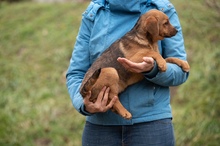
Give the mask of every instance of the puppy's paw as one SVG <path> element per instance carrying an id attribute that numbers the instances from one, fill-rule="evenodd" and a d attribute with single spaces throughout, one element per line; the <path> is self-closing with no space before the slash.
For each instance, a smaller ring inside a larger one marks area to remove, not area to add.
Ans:
<path id="1" fill-rule="evenodd" d="M 190 71 L 190 67 L 187 61 L 183 61 L 182 67 L 183 71 L 188 72 Z"/>
<path id="2" fill-rule="evenodd" d="M 156 60 L 158 67 L 159 71 L 164 72 L 167 70 L 166 60 L 164 59 L 158 59 Z"/>
<path id="3" fill-rule="evenodd" d="M 158 67 L 161 72 L 165 72 L 167 69 L 166 63 L 165 65 L 158 65 Z"/>
<path id="4" fill-rule="evenodd" d="M 167 69 L 166 61 L 165 60 L 157 62 L 158 66 L 158 68 L 161 72 L 165 72 Z"/>
<path id="5" fill-rule="evenodd" d="M 127 112 L 122 115 L 123 117 L 124 118 L 128 120 L 132 118 L 132 117 L 131 113 Z"/>

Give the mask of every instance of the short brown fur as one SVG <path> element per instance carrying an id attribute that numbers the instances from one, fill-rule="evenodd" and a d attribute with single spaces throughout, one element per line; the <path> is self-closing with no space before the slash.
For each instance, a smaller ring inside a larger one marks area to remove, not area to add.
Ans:
<path id="1" fill-rule="evenodd" d="M 140 18 L 132 30 L 127 33 L 120 39 L 115 42 L 94 62 L 87 72 L 82 83 L 80 90 L 81 95 L 84 97 L 88 94 L 89 91 L 93 91 L 90 100 L 90 101 L 95 102 L 98 95 L 101 90 L 104 86 L 110 87 L 109 101 L 123 91 L 130 85 L 142 80 L 145 77 L 140 73 L 134 73 L 127 70 L 117 61 L 117 57 L 123 57 L 134 62 L 143 62 L 143 57 L 152 57 L 157 62 L 159 70 L 162 72 L 165 72 L 167 68 L 166 66 L 166 62 L 174 63 L 180 66 L 184 71 L 188 72 L 190 68 L 187 62 L 174 57 L 165 59 L 159 54 L 157 42 L 165 37 L 171 37 L 175 35 L 177 31 L 169 22 L 168 17 L 163 13 L 157 10 L 151 10 L 140 17 Z M 129 119 L 132 117 L 131 113 L 126 110 L 118 99 L 113 106 L 113 111 L 115 111 L 125 119 Z"/>

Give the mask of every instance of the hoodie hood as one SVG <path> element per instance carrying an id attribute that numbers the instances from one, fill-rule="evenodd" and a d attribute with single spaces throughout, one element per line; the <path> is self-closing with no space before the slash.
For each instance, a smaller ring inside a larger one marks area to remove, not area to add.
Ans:
<path id="1" fill-rule="evenodd" d="M 140 13 L 140 10 L 141 4 L 146 4 L 151 2 L 151 0 L 93 0 L 93 2 L 98 3 L 103 5 L 108 6 L 111 11 L 129 12 L 135 12 Z"/>
<path id="2" fill-rule="evenodd" d="M 174 7 L 170 2 L 169 0 L 92 0 L 93 2 L 99 4 L 97 5 L 103 6 L 110 9 L 113 12 L 125 12 L 140 13 L 141 11 L 141 6 L 144 5 L 149 6 L 153 6 L 153 8 L 157 9 L 165 13 L 165 12 L 171 10 L 169 9 L 174 9 Z"/>
<path id="3" fill-rule="evenodd" d="M 140 12 L 141 3 L 146 3 L 150 0 L 106 0 L 107 3 L 109 3 L 109 8 L 113 11 L 117 11 L 132 12 Z"/>

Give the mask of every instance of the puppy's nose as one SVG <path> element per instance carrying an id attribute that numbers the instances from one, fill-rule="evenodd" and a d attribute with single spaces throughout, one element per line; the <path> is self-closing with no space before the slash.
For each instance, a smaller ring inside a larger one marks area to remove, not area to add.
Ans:
<path id="1" fill-rule="evenodd" d="M 174 28 L 172 34 L 176 35 L 175 34 L 179 31 L 175 28 Z"/>
<path id="2" fill-rule="evenodd" d="M 173 27 L 171 31 L 170 32 L 170 37 L 176 35 L 178 31 L 177 29 Z"/>

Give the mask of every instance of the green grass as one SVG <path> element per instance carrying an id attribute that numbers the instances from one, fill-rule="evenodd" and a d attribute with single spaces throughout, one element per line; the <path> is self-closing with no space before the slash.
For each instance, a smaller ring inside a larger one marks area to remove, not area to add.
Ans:
<path id="1" fill-rule="evenodd" d="M 14 4 L 0 3 L 0 146 L 7 146 L 77 146 L 81 146 L 81 136 L 85 118 L 75 111 L 71 103 L 65 84 L 65 72 L 68 66 L 74 43 L 78 30 L 82 13 L 85 9 L 88 3 L 45 4 L 29 3 L 18 3 Z M 213 9 L 207 8 L 203 0 L 194 1 L 186 0 L 172 0 L 178 12 L 183 29 L 186 47 L 189 58 L 191 69 L 189 80 L 185 84 L 181 85 L 172 101 L 176 141 L 176 146 L 217 146 L 220 142 L 220 102 L 219 98 L 220 88 L 220 79 L 219 75 L 220 69 L 220 15 Z"/>
<path id="2" fill-rule="evenodd" d="M 78 4 L 74 3 L 64 4 L 47 4 L 23 3 L 10 5 L 6 4 L 2 4 L 0 10 L 0 67 L 1 65 L 0 74 L 1 74 L 0 83 L 1 92 L 0 95 L 0 145 L 58 145 L 80 145 L 81 131 L 84 121 L 84 117 L 76 113 L 72 106 L 65 84 L 65 72 L 68 66 L 71 53 L 81 18 L 81 14 L 87 5 L 82 3 Z"/>
<path id="3" fill-rule="evenodd" d="M 184 0 L 179 1 L 174 1 L 183 27 L 183 31 L 185 38 L 185 43 L 189 58 L 191 69 L 189 80 L 181 86 L 172 102 L 174 115 L 174 120 L 177 144 L 179 146 L 199 146 L 203 145 L 208 146 L 218 146 L 220 142 L 220 102 L 219 98 L 220 90 L 220 78 L 219 74 L 220 70 L 220 41 L 220 14 L 214 9 L 208 8 L 203 0 L 194 1 Z"/>

